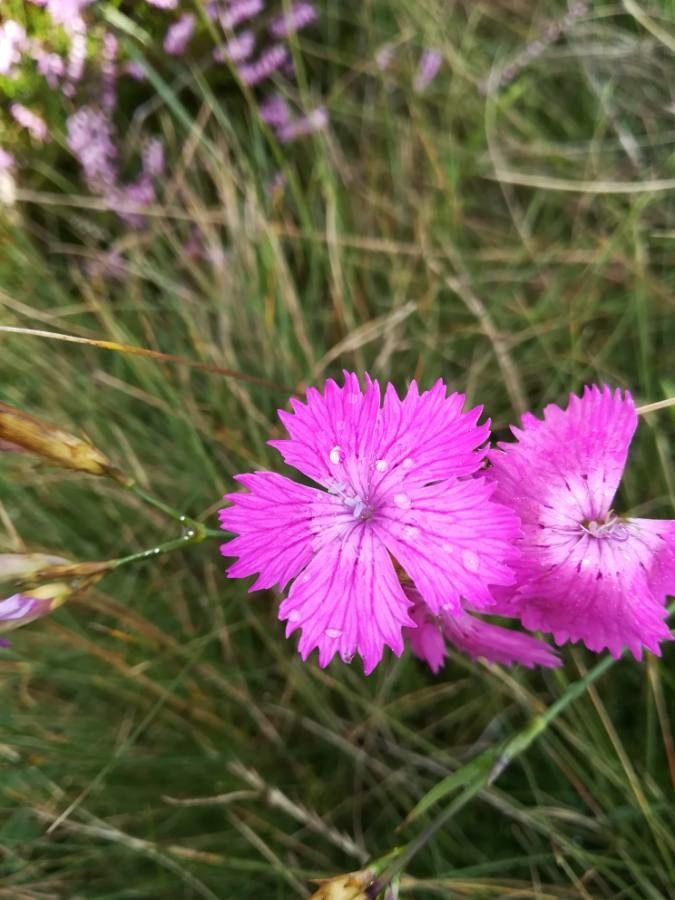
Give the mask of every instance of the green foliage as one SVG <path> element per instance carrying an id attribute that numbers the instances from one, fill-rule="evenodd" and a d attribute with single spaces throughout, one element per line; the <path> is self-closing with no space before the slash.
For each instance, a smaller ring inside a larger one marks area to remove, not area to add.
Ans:
<path id="1" fill-rule="evenodd" d="M 153 495 L 214 527 L 217 504 L 237 471 L 282 464 L 265 442 L 280 430 L 274 413 L 293 391 L 353 366 L 403 386 L 412 375 L 427 387 L 438 375 L 485 406 L 500 437 L 524 406 L 537 409 L 592 380 L 627 386 L 645 404 L 673 394 L 673 209 L 661 184 L 672 177 L 672 54 L 632 15 L 608 8 L 588 17 L 502 91 L 485 96 L 480 85 L 565 7 L 562 3 L 368 2 L 324 5 L 320 32 L 302 39 L 303 81 L 327 91 L 331 131 L 284 149 L 274 144 L 232 85 L 208 85 L 195 67 L 150 76 L 169 164 L 162 201 L 142 231 L 131 232 L 83 198 L 62 163 L 44 162 L 34 193 L 0 215 L 0 322 L 132 344 L 255 375 L 267 386 L 102 350 L 23 336 L 0 335 L 0 399 L 89 438 Z M 84 597 L 17 634 L 0 657 L 1 877 L 9 895 L 101 898 L 286 898 L 308 895 L 307 879 L 352 870 L 414 833 L 394 831 L 429 788 L 551 704 L 591 665 L 593 655 L 565 647 L 563 671 L 526 673 L 452 660 L 436 679 L 412 658 L 389 659 L 366 680 L 355 665 L 302 663 L 277 620 L 273 593 L 246 594 L 244 583 L 227 581 L 216 544 L 212 542 L 112 574 Z M 668 646 L 661 660 L 622 661 L 581 698 L 500 779 L 454 817 L 407 869 L 401 897 L 666 898 L 675 882 L 672 736 L 675 650 Z M 133 553 L 178 535 L 176 524 L 116 485 L 44 467 L 26 456 L 0 457 L 0 550 L 38 549 L 88 561 Z M 675 476 L 670 448 L 675 422 L 667 410 L 642 421 L 619 504 L 643 515 L 672 516 Z M 420 49 L 430 43 L 443 49 L 447 63 L 426 94 L 410 88 Z M 402 43 L 389 71 L 379 72 L 373 56 L 389 40 Z M 112 251 L 121 258 L 121 278 L 104 274 Z M 196 228 L 207 258 L 185 252 Z M 650 19 L 665 31 L 668 17 L 655 6 Z M 131 118 L 124 153 L 136 148 Z M 285 184 L 269 190 L 278 171 Z"/>

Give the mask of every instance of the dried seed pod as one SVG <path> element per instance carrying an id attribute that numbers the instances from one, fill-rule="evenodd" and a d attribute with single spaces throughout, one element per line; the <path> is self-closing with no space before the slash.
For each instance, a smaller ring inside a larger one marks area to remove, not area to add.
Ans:
<path id="1" fill-rule="evenodd" d="M 98 476 L 108 476 L 127 487 L 132 481 L 115 467 L 106 456 L 89 442 L 33 417 L 4 403 L 0 403 L 0 441 L 13 445 L 49 460 L 60 466 Z"/>

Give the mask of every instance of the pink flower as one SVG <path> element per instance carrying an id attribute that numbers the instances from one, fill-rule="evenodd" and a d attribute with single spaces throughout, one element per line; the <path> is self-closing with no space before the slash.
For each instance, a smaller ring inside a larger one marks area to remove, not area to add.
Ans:
<path id="1" fill-rule="evenodd" d="M 178 0 L 146 0 L 146 2 L 155 7 L 160 9 L 167 10 L 171 10 L 176 8 L 178 4 Z"/>
<path id="2" fill-rule="evenodd" d="M 14 169 L 16 165 L 16 158 L 10 153 L 0 146 L 0 173 Z"/>
<path id="3" fill-rule="evenodd" d="M 36 5 L 45 6 L 54 24 L 62 26 L 67 32 L 80 31 L 84 31 L 84 24 L 82 18 L 82 12 L 84 8 L 91 4 L 94 0 L 47 0 Z"/>
<path id="4" fill-rule="evenodd" d="M 243 22 L 253 18 L 263 10 L 264 6 L 263 0 L 235 0 L 228 5 L 228 10 L 219 14 L 220 23 L 223 29 L 227 30 L 231 30 L 235 28 Z"/>
<path id="5" fill-rule="evenodd" d="M 512 428 L 518 443 L 503 444 L 489 456 L 494 467 L 491 476 L 498 488 L 494 498 L 511 505 L 522 519 L 524 536 L 519 542 L 523 555 L 515 564 L 517 588 L 505 597 L 504 609 L 520 615 L 525 627 L 552 632 L 557 643 L 581 641 L 594 652 L 607 648 L 616 658 L 626 646 L 639 659 L 644 647 L 659 655 L 659 642 L 671 637 L 665 622 L 665 595 L 675 593 L 675 521 L 628 518 L 616 514 L 611 507 L 624 469 L 631 440 L 637 424 L 637 414 L 630 394 L 594 386 L 585 388 L 581 398 L 571 394 L 567 411 L 553 404 L 545 408 L 543 422 L 528 414 L 523 417 L 521 429 Z"/>
<path id="6" fill-rule="evenodd" d="M 417 72 L 414 81 L 414 90 L 419 93 L 423 92 L 432 83 L 439 71 L 443 61 L 442 54 L 436 50 L 425 50 L 420 59 Z"/>
<path id="7" fill-rule="evenodd" d="M 259 574 L 251 590 L 291 586 L 279 609 L 279 618 L 287 621 L 287 635 L 302 628 L 299 649 L 304 660 L 317 647 L 322 667 L 337 653 L 347 662 L 358 651 L 369 674 L 378 663 L 386 644 L 399 656 L 403 650 L 402 627 L 415 627 L 408 611 L 412 603 L 401 586 L 393 560 L 407 573 L 432 614 L 462 614 L 462 598 L 469 598 L 475 608 L 488 608 L 494 603 L 490 586 L 513 583 L 508 561 L 519 526 L 511 510 L 492 501 L 493 488 L 484 477 L 475 477 L 484 457 L 489 424 L 479 425 L 480 407 L 463 414 L 464 395 L 447 395 L 442 380 L 421 395 L 414 380 L 403 400 L 389 383 L 381 403 L 380 385 L 366 376 L 363 391 L 355 374 L 345 373 L 344 388 L 328 379 L 323 394 L 310 387 L 306 403 L 291 399 L 292 413 L 278 412 L 290 438 L 270 442 L 286 460 L 320 487 L 310 487 L 269 471 L 237 476 L 248 492 L 226 496 L 232 505 L 220 512 L 221 527 L 238 535 L 221 548 L 224 555 L 239 557 L 227 572 L 231 578 Z"/>
<path id="8" fill-rule="evenodd" d="M 19 125 L 26 129 L 35 140 L 42 144 L 47 139 L 48 131 L 46 122 L 38 115 L 26 107 L 19 103 L 11 103 L 10 110 L 12 116 Z"/>
<path id="9" fill-rule="evenodd" d="M 242 62 L 250 57 L 255 47 L 255 37 L 253 33 L 247 30 L 242 32 L 214 50 L 213 55 L 214 59 L 219 62 L 223 62 L 228 59 L 235 64 Z"/>
<path id="10" fill-rule="evenodd" d="M 66 67 L 64 60 L 59 54 L 45 51 L 41 48 L 37 48 L 33 55 L 36 61 L 38 72 L 45 77 L 49 87 L 54 88 L 58 87 L 59 80 L 65 75 Z"/>
<path id="11" fill-rule="evenodd" d="M 195 18 L 193 14 L 188 13 L 183 15 L 173 24 L 169 28 L 165 36 L 163 46 L 165 51 L 171 55 L 181 55 L 185 50 L 194 30 L 195 22 Z"/>
<path id="12" fill-rule="evenodd" d="M 560 660 L 546 644 L 530 636 L 476 618 L 464 609 L 455 615 L 442 610 L 439 616 L 433 616 L 417 591 L 409 588 L 405 592 L 415 604 L 411 612 L 411 616 L 417 627 L 412 629 L 406 627 L 403 632 L 413 654 L 427 663 L 435 674 L 442 668 L 447 652 L 447 642 L 453 644 L 456 649 L 474 659 L 482 657 L 491 662 L 507 665 L 520 664 L 529 668 L 536 666 L 555 667 L 560 666 Z"/>
<path id="13" fill-rule="evenodd" d="M 318 16 L 316 9 L 312 4 L 301 2 L 295 4 L 286 12 L 271 22 L 269 29 L 270 33 L 277 38 L 283 38 L 306 27 L 315 21 Z"/>
<path id="14" fill-rule="evenodd" d="M 275 71 L 281 67 L 288 58 L 288 50 L 283 46 L 279 44 L 275 44 L 263 52 L 255 62 L 241 66 L 239 70 L 239 75 L 242 82 L 248 86 L 252 87 L 271 76 Z"/>
<path id="15" fill-rule="evenodd" d="M 277 127 L 288 123 L 291 118 L 291 113 L 288 105 L 282 96 L 274 95 L 261 104 L 259 110 L 262 121 L 268 125 Z"/>
<path id="16" fill-rule="evenodd" d="M 289 143 L 300 138 L 325 128 L 328 123 L 328 114 L 324 107 L 318 107 L 310 112 L 306 115 L 288 122 L 280 124 L 277 129 L 277 137 L 283 143 Z"/>
<path id="17" fill-rule="evenodd" d="M 22 593 L 15 594 L 4 599 L 0 600 L 0 632 L 5 632 L 16 629 L 37 619 L 53 611 L 63 604 L 69 597 L 71 591 L 64 583 L 53 583 L 33 589 L 30 595 Z"/>
<path id="18" fill-rule="evenodd" d="M 0 25 L 0 75 L 5 75 L 10 74 L 15 66 L 21 61 L 22 53 L 26 49 L 28 44 L 25 31 L 22 25 L 11 19 L 9 19 Z"/>

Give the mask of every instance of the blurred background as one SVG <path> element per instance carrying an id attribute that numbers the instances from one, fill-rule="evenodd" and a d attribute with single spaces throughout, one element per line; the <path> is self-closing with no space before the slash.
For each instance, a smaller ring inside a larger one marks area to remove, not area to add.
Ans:
<path id="1" fill-rule="evenodd" d="M 595 381 L 629 388 L 640 405 L 674 395 L 675 6 L 671 0 L 606 2 L 416 0 L 299 3 L 246 0 L 3 0 L 0 11 L 0 324 L 133 345 L 255 377 L 258 381 L 27 334 L 0 334 L 0 400 L 92 440 L 148 493 L 214 528 L 217 507 L 237 471 L 284 467 L 265 441 L 280 434 L 276 412 L 295 393 L 348 367 L 403 387 L 413 377 L 428 388 L 438 376 L 485 408 L 499 438 L 519 416 Z M 17 633 L 0 656 L 0 896 L 15 898 L 308 898 L 310 879 L 354 869 L 411 834 L 394 830 L 425 791 L 480 750 L 504 738 L 555 699 L 593 663 L 593 654 L 566 646 L 561 670 L 526 672 L 452 658 L 436 678 L 412 656 L 386 659 L 368 679 L 357 665 L 302 663 L 276 616 L 277 596 L 228 581 L 214 541 L 120 570 L 52 615 Z M 675 744 L 675 650 L 667 645 L 662 659 L 622 660 L 493 786 L 451 820 L 409 867 L 400 897 L 662 898 L 675 896 Z M 22 453 L 0 455 L 0 552 L 44 551 L 83 561 L 133 554 L 179 535 L 179 525 L 116 484 L 49 467 Z M 673 410 L 642 419 L 617 507 L 648 517 L 674 516 Z"/>

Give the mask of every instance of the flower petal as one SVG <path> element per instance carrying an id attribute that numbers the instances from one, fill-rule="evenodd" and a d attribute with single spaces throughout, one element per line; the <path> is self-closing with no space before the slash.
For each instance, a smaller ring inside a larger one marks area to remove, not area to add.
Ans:
<path id="1" fill-rule="evenodd" d="M 268 471 L 236 476 L 236 480 L 248 488 L 248 492 L 225 495 L 232 505 L 219 512 L 220 525 L 223 529 L 235 532 L 238 536 L 221 546 L 223 556 L 236 556 L 240 558 L 227 571 L 228 577 L 237 578 L 260 573 L 250 590 L 269 588 L 277 583 L 281 589 L 306 566 L 313 554 L 312 546 L 313 534 L 311 525 L 313 504 L 320 493 L 313 488 L 298 484 L 283 476 Z"/>
<path id="2" fill-rule="evenodd" d="M 411 611 L 411 616 L 416 624 L 417 628 L 405 628 L 403 632 L 404 638 L 412 653 L 424 662 L 428 664 L 434 674 L 438 673 L 443 666 L 447 655 L 446 642 L 437 618 L 433 619 L 428 615 L 428 610 L 423 601 L 417 603 Z M 406 592 L 413 599 L 417 592 Z"/>
<path id="3" fill-rule="evenodd" d="M 369 674 L 381 659 L 385 644 L 398 656 L 403 652 L 402 627 L 414 625 L 407 612 L 410 603 L 399 583 L 390 558 L 370 527 L 355 527 L 343 540 L 327 543 L 311 560 L 304 571 L 293 583 L 288 596 L 280 605 L 279 618 L 287 621 L 286 636 L 301 627 L 302 633 L 298 647 L 304 660 L 315 648 L 319 648 L 319 663 L 324 668 L 338 651 L 343 661 L 349 661 L 357 651 L 363 659 L 365 673 Z"/>
<path id="4" fill-rule="evenodd" d="M 384 543 L 412 580 L 432 614 L 439 615 L 443 609 L 459 614 L 463 598 L 476 608 L 489 608 L 495 603 L 490 586 L 512 584 L 513 576 L 510 566 L 514 553 L 513 543 L 520 533 L 518 519 L 511 509 L 492 501 L 493 486 L 483 478 L 470 478 L 409 489 L 403 509 L 395 501 L 379 513 L 375 521 L 377 531 Z"/>
<path id="5" fill-rule="evenodd" d="M 476 425 L 482 410 L 477 408 L 462 414 L 465 397 L 456 393 L 446 397 L 446 386 L 439 379 L 432 389 L 421 394 L 413 380 L 404 399 L 400 399 L 392 385 L 388 385 L 380 407 L 380 385 L 366 376 L 363 391 L 356 374 L 345 372 L 345 385 L 341 388 L 332 380 L 327 380 L 323 394 L 313 388 L 308 389 L 306 404 L 291 399 L 293 413 L 278 412 L 291 439 L 270 441 L 281 453 L 285 461 L 316 481 L 327 486 L 347 481 L 357 493 L 371 493 L 383 484 L 386 489 L 396 483 L 425 484 L 449 477 L 473 474 L 480 466 L 484 452 L 477 449 L 489 438 L 489 424 Z"/>
<path id="6" fill-rule="evenodd" d="M 597 652 L 606 648 L 617 658 L 626 646 L 637 659 L 641 658 L 643 646 L 660 656 L 659 642 L 671 638 L 666 623 L 665 592 L 675 590 L 675 529 L 674 522 L 634 519 L 619 525 L 616 534 L 599 539 L 588 535 L 570 539 L 543 557 L 528 548 L 517 566 L 519 583 L 514 602 L 520 606 L 523 624 L 530 629 L 552 632 L 557 643 L 581 641 L 590 649 Z"/>
<path id="7" fill-rule="evenodd" d="M 574 524 L 583 519 L 593 520 L 603 518 L 609 511 L 626 463 L 629 446 L 637 424 L 637 415 L 630 393 L 587 385 L 581 398 L 571 394 L 567 410 L 552 404 L 544 409 L 544 422 L 529 414 L 523 417 L 523 429 L 512 428 L 518 443 L 499 443 L 499 449 L 488 454 L 493 466 L 492 476 L 498 484 L 497 500 L 514 505 L 524 522 L 537 517 L 542 507 L 553 510 L 559 524 Z"/>

